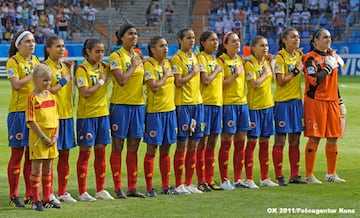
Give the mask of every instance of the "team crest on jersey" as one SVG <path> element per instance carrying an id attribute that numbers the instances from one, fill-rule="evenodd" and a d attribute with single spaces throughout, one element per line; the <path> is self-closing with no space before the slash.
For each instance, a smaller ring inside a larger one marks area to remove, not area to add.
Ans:
<path id="1" fill-rule="evenodd" d="M 116 60 L 112 60 L 110 64 L 111 68 L 114 69 L 118 67 L 118 62 Z"/>
<path id="2" fill-rule="evenodd" d="M 192 64 L 186 64 L 186 67 L 188 71 L 188 73 L 191 73 L 193 69 L 193 68 Z"/>
<path id="3" fill-rule="evenodd" d="M 289 63 L 291 64 L 288 64 L 288 72 L 292 72 L 294 69 L 295 68 L 293 64 Z"/>
<path id="4" fill-rule="evenodd" d="M 31 69 L 27 66 L 25 66 L 24 69 L 26 71 L 26 75 L 29 75 L 27 74 L 31 73 Z"/>
<path id="5" fill-rule="evenodd" d="M 149 136 L 152 137 L 152 138 L 156 136 L 156 131 L 153 130 L 149 132 Z"/>
<path id="6" fill-rule="evenodd" d="M 189 128 L 188 124 L 184 124 L 182 127 L 183 132 L 184 131 L 187 131 Z"/>
<path id="7" fill-rule="evenodd" d="M 279 123 L 279 127 L 284 127 L 286 125 L 285 121 L 280 121 Z"/>
<path id="8" fill-rule="evenodd" d="M 260 77 L 264 74 L 264 72 L 261 68 L 261 70 L 258 70 L 258 73 Z"/>
<path id="9" fill-rule="evenodd" d="M 172 68 L 172 72 L 174 73 L 178 72 L 178 66 L 177 65 L 173 65 Z"/>
<path id="10" fill-rule="evenodd" d="M 251 122 L 250 125 L 252 129 L 256 128 L 256 123 L 255 122 Z"/>
<path id="11" fill-rule="evenodd" d="M 146 80 L 147 80 L 151 78 L 151 74 L 150 71 L 146 71 L 144 74 L 145 81 Z"/>
<path id="12" fill-rule="evenodd" d="M 91 133 L 87 133 L 86 135 L 86 139 L 89 140 L 90 140 L 94 137 L 93 136 Z"/>
<path id="13" fill-rule="evenodd" d="M 280 73 L 280 69 L 281 69 L 280 65 L 276 64 L 274 69 L 275 73 Z"/>
<path id="14" fill-rule="evenodd" d="M 131 63 L 130 62 L 126 62 L 126 66 L 127 70 L 131 67 Z"/>
<path id="15" fill-rule="evenodd" d="M 9 68 L 7 71 L 8 77 L 12 77 L 16 74 L 15 73 L 13 68 Z"/>
<path id="16" fill-rule="evenodd" d="M 113 132 L 114 131 L 118 131 L 118 125 L 117 124 L 113 124 L 112 127 Z"/>
<path id="17" fill-rule="evenodd" d="M 233 127 L 234 125 L 234 121 L 233 120 L 229 120 L 227 123 L 228 127 Z"/>
<path id="18" fill-rule="evenodd" d="M 315 74 L 315 68 L 312 66 L 308 66 L 310 67 L 307 67 L 308 74 L 310 75 Z"/>
<path id="19" fill-rule="evenodd" d="M 215 65 L 211 64 L 209 64 L 210 72 L 213 73 L 215 69 Z"/>
<path id="20" fill-rule="evenodd" d="M 15 136 L 17 140 L 22 140 L 23 138 L 23 134 L 21 133 L 17 133 L 16 136 Z"/>
<path id="21" fill-rule="evenodd" d="M 236 72 L 235 71 L 236 66 L 232 65 L 229 65 L 230 72 L 232 75 Z"/>
<path id="22" fill-rule="evenodd" d="M 77 81 L 77 86 L 79 86 L 79 87 L 84 85 L 84 78 L 78 78 Z"/>

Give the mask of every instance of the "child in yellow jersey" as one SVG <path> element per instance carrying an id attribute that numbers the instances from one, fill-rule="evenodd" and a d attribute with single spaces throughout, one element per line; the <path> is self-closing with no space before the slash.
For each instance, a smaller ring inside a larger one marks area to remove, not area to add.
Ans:
<path id="1" fill-rule="evenodd" d="M 113 200 L 113 198 L 104 188 L 106 170 L 105 147 L 110 141 L 110 134 L 109 136 L 110 126 L 107 95 L 109 65 L 101 61 L 105 51 L 103 43 L 97 39 L 87 39 L 84 43 L 82 52 L 86 60 L 77 68 L 75 76 L 76 82 L 79 92 L 79 96 L 77 118 L 77 142 L 80 147 L 79 151 L 79 155 L 77 163 L 77 171 L 79 194 L 80 201 L 95 201 L 97 197 L 106 200 Z M 91 151 L 91 147 L 94 147 L 95 155 L 94 165 L 96 181 L 96 193 L 95 198 L 88 194 L 86 190 L 86 182 L 88 167 L 88 162 Z"/>
<path id="2" fill-rule="evenodd" d="M 291 174 L 289 183 L 304 183 L 299 175 L 300 157 L 299 145 L 301 132 L 303 131 L 303 111 L 301 87 L 301 73 L 303 69 L 302 58 L 302 53 L 299 49 L 300 41 L 299 35 L 296 29 L 290 27 L 283 31 L 279 39 L 279 51 L 275 58 L 275 64 L 274 69 L 276 76 L 276 87 L 274 99 L 275 101 L 274 114 L 276 135 L 272 153 L 275 172 L 275 176 L 280 186 L 287 186 L 282 170 L 283 160 L 283 150 L 286 140 L 286 135 L 288 135 L 289 149 L 289 155 Z"/>
<path id="3" fill-rule="evenodd" d="M 178 195 L 179 194 L 174 188 L 170 186 L 170 160 L 169 153 L 171 144 L 176 143 L 177 124 L 176 120 L 175 103 L 174 98 L 175 94 L 174 77 L 171 71 L 171 66 L 167 58 L 168 52 L 168 46 L 166 40 L 158 36 L 154 36 L 149 43 L 148 48 L 150 59 L 144 63 L 145 74 L 144 78 L 147 86 L 147 103 L 146 108 L 147 112 L 146 116 L 144 141 L 147 143 L 147 151 L 144 158 L 144 171 L 146 183 L 146 196 L 151 197 L 156 197 L 157 195 L 152 183 L 154 170 L 154 161 L 156 152 L 158 145 L 160 148 L 160 157 L 159 161 L 162 184 L 162 194 Z"/>
<path id="4" fill-rule="evenodd" d="M 39 64 L 34 68 L 33 77 L 34 89 L 28 97 L 28 103 L 26 113 L 26 122 L 30 129 L 29 136 L 30 159 L 32 160 L 31 174 L 30 178 L 33 197 L 32 210 L 42 211 L 46 208 L 60 208 L 60 206 L 52 200 L 50 200 L 50 196 L 52 188 L 52 178 L 51 176 L 53 159 L 58 156 L 58 152 L 56 144 L 59 132 L 59 118 L 56 106 L 56 101 L 55 97 L 48 89 L 51 87 L 52 73 L 49 67 L 44 64 Z M 43 201 L 40 200 L 40 181 L 41 179 L 42 187 Z"/>
<path id="5" fill-rule="evenodd" d="M 7 118 L 8 136 L 8 141 L 11 148 L 11 154 L 7 169 L 8 175 L 8 181 L 10 192 L 9 196 L 10 200 L 9 205 L 13 207 L 25 207 L 24 203 L 22 203 L 18 195 L 18 188 L 21 169 L 21 165 L 22 157 L 25 156 L 23 172 L 26 190 L 26 196 L 25 204 L 32 204 L 32 199 L 30 179 L 31 167 L 31 162 L 29 158 L 28 139 L 29 130 L 25 124 L 25 115 L 27 98 L 33 88 L 32 79 L 32 71 L 34 66 L 40 62 L 37 57 L 33 55 L 35 48 L 35 40 L 33 34 L 28 31 L 23 31 L 15 34 L 14 38 L 10 45 L 9 54 L 9 58 L 6 64 L 6 68 L 8 79 L 11 85 L 11 97 L 9 107 L 9 113 Z"/>
<path id="6" fill-rule="evenodd" d="M 217 55 L 220 63 L 223 69 L 224 78 L 223 79 L 223 128 L 221 138 L 221 146 L 219 152 L 219 164 L 221 180 L 222 182 L 220 187 L 227 190 L 231 190 L 235 188 L 242 188 L 247 187 L 241 179 L 244 160 L 244 152 L 245 138 L 248 130 L 250 130 L 249 117 L 249 110 L 246 95 L 246 83 L 243 59 L 237 54 L 240 50 L 240 40 L 237 34 L 233 32 L 227 32 L 224 36 Z M 234 142 L 233 166 L 234 170 L 234 183 L 232 185 L 229 179 L 228 171 L 229 153 L 232 142 Z"/>
<path id="7" fill-rule="evenodd" d="M 214 152 L 218 136 L 222 130 L 222 82 L 223 78 L 222 69 L 213 53 L 218 49 L 218 38 L 216 33 L 209 31 L 205 31 L 200 36 L 200 55 L 198 56 L 198 60 L 201 67 L 200 78 L 201 76 L 201 94 L 203 98 L 204 106 L 204 121 L 205 125 L 204 134 L 199 143 L 197 150 L 197 156 L 196 171 L 198 179 L 198 189 L 204 192 L 208 192 L 212 190 L 221 190 L 221 188 L 216 184 L 214 180 L 215 152 Z"/>
<path id="8" fill-rule="evenodd" d="M 269 167 L 269 153 L 268 151 L 269 137 L 274 134 L 274 122 L 273 109 L 274 103 L 271 91 L 272 71 L 270 64 L 268 52 L 269 49 L 267 39 L 262 36 L 256 36 L 252 41 L 252 54 L 249 59 L 245 64 L 245 69 L 248 88 L 247 101 L 248 99 L 251 127 L 251 129 L 248 133 L 248 139 L 245 151 L 245 166 L 247 179 L 246 183 L 249 188 L 259 188 L 253 181 L 253 176 L 254 150 L 259 137 L 259 154 L 261 177 L 260 182 L 260 186 L 267 186 L 269 187 L 278 186 L 278 184 L 272 182 L 268 175 Z"/>
<path id="9" fill-rule="evenodd" d="M 178 127 L 178 139 L 176 151 L 174 157 L 174 162 L 176 186 L 176 190 L 180 193 L 184 194 L 197 193 L 202 193 L 197 187 L 192 185 L 192 179 L 196 165 L 196 151 L 198 142 L 203 135 L 203 108 L 202 99 L 200 91 L 200 66 L 195 55 L 191 50 L 195 43 L 195 35 L 193 30 L 189 29 L 183 29 L 178 32 L 177 36 L 180 48 L 176 54 L 171 58 L 172 70 L 174 74 L 176 87 L 175 94 L 175 99 Z M 185 182 L 185 186 L 182 181 L 182 175 L 184 166 L 186 171 Z M 185 162 L 184 160 L 185 148 L 186 150 Z"/>
<path id="10" fill-rule="evenodd" d="M 146 196 L 136 189 L 138 170 L 138 159 L 137 152 L 139 147 L 140 141 L 143 136 L 143 129 L 145 117 L 145 109 L 143 91 L 144 68 L 142 63 L 141 56 L 134 51 L 136 45 L 138 40 L 137 29 L 132 25 L 126 24 L 121 26 L 119 30 L 115 33 L 119 45 L 123 46 L 120 49 L 112 53 L 109 58 L 110 68 L 113 78 L 113 88 L 110 100 L 110 114 L 112 145 L 112 150 L 110 158 L 115 193 L 117 198 L 138 197 L 143 198 Z M 124 145 L 125 138 L 127 141 L 126 164 L 127 168 L 128 191 L 126 196 L 122 189 L 121 172 L 121 155 Z"/>
<path id="11" fill-rule="evenodd" d="M 69 61 L 65 63 L 60 60 L 64 57 L 65 47 L 63 39 L 56 36 L 50 36 L 46 39 L 44 55 L 45 53 L 45 62 L 50 68 L 53 74 L 51 88 L 48 90 L 56 96 L 57 108 L 59 115 L 59 133 L 57 143 L 59 155 L 57 166 L 58 178 L 58 200 L 52 193 L 51 199 L 58 203 L 57 201 L 70 202 L 77 202 L 70 194 L 66 192 L 66 188 L 68 181 L 70 165 L 69 164 L 69 150 L 76 146 L 75 141 L 73 113 L 73 90 L 71 68 L 73 68 L 73 62 Z"/>

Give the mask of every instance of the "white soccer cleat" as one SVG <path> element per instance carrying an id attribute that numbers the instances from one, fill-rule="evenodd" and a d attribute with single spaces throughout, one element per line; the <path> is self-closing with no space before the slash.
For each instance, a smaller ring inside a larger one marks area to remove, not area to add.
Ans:
<path id="1" fill-rule="evenodd" d="M 326 174 L 325 176 L 325 180 L 329 182 L 339 183 L 343 183 L 347 181 L 341 178 L 336 174 Z"/>
<path id="2" fill-rule="evenodd" d="M 233 190 L 234 188 L 231 183 L 228 179 L 224 179 L 224 181 L 225 182 L 221 183 L 220 187 L 225 190 Z"/>
<path id="3" fill-rule="evenodd" d="M 248 188 L 257 189 L 259 188 L 255 183 L 253 180 L 246 180 L 245 183 Z"/>
<path id="4" fill-rule="evenodd" d="M 203 192 L 199 190 L 196 186 L 192 185 L 189 185 L 187 186 L 184 187 L 191 193 L 198 194 L 204 193 Z"/>
<path id="5" fill-rule="evenodd" d="M 272 179 L 268 178 L 264 180 L 260 180 L 260 186 L 265 187 L 276 187 L 280 185 L 276 183 L 270 180 Z"/>
<path id="6" fill-rule="evenodd" d="M 102 190 L 100 191 L 95 194 L 95 198 L 100 199 L 98 198 L 105 200 L 114 200 L 114 198 L 110 195 L 108 191 L 104 190 Z"/>
<path id="7" fill-rule="evenodd" d="M 61 202 L 70 202 L 74 203 L 78 201 L 76 200 L 67 192 L 63 195 L 58 197 L 58 200 Z"/>
<path id="8" fill-rule="evenodd" d="M 82 193 L 80 196 L 79 194 L 79 199 L 80 201 L 89 202 L 96 201 L 96 198 L 93 197 L 86 192 Z"/>
<path id="9" fill-rule="evenodd" d="M 60 204 L 60 202 L 52 192 L 49 198 L 49 201 L 53 200 L 56 204 Z"/>
<path id="10" fill-rule="evenodd" d="M 308 184 L 321 184 L 323 183 L 314 176 L 310 176 L 305 178 L 305 182 Z"/>
<path id="11" fill-rule="evenodd" d="M 183 194 L 188 195 L 186 194 L 191 194 L 191 192 L 190 192 L 186 189 L 184 184 L 181 185 L 174 189 L 180 194 Z"/>

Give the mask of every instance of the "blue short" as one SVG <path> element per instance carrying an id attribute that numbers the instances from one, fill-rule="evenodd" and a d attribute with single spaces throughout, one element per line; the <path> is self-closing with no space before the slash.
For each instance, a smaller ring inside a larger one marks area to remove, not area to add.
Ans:
<path id="1" fill-rule="evenodd" d="M 220 134 L 222 131 L 222 117 L 223 111 L 221 106 L 205 105 L 204 106 L 204 122 L 205 124 L 204 135 L 207 136 L 211 134 Z"/>
<path id="2" fill-rule="evenodd" d="M 110 125 L 109 116 L 104 116 L 100 117 L 92 118 L 77 119 L 77 141 L 79 146 L 92 146 L 96 144 L 105 144 L 105 145 L 110 143 Z"/>
<path id="3" fill-rule="evenodd" d="M 294 99 L 296 100 L 292 100 L 284 102 L 275 102 L 274 113 L 275 126 L 276 134 L 297 133 L 301 133 L 304 129 L 303 123 L 304 115 L 302 101 L 298 99 Z"/>
<path id="4" fill-rule="evenodd" d="M 145 109 L 145 105 L 128 105 L 114 104 L 110 104 L 110 113 L 111 135 L 114 137 L 122 139 L 129 138 L 142 138 L 144 133 Z"/>
<path id="5" fill-rule="evenodd" d="M 166 145 L 175 143 L 177 140 L 177 125 L 176 114 L 175 110 L 168 112 L 148 113 L 146 114 L 145 131 L 144 142 L 154 145 Z"/>
<path id="6" fill-rule="evenodd" d="M 7 122 L 8 132 L 8 136 L 9 146 L 16 146 L 27 147 L 29 144 L 29 130 L 27 127 L 26 123 L 25 112 L 12 112 L 8 114 Z"/>
<path id="7" fill-rule="evenodd" d="M 64 150 L 69 150 L 72 148 L 76 147 L 75 138 L 74 126 L 74 122 L 73 118 L 68 118 L 70 119 L 60 119 L 59 122 L 59 134 L 57 142 L 57 147 L 59 151 Z"/>
<path id="8" fill-rule="evenodd" d="M 255 138 L 262 137 L 270 137 L 270 136 L 275 134 L 274 122 L 274 118 L 273 107 L 270 107 L 270 108 L 258 110 L 249 110 L 250 116 L 251 125 L 251 129 L 248 133 L 248 137 L 257 137 Z"/>
<path id="9" fill-rule="evenodd" d="M 251 129 L 250 124 L 250 120 L 248 104 L 244 104 L 242 105 L 224 105 L 223 108 L 223 115 L 224 113 L 223 120 L 223 133 L 234 134 L 240 132 L 246 132 L 250 130 Z"/>
<path id="10" fill-rule="evenodd" d="M 195 141 L 199 141 L 202 136 L 203 138 L 204 124 L 204 108 L 202 104 L 197 104 L 199 105 L 189 105 L 177 106 L 176 109 L 178 128 L 178 141 L 187 141 L 191 139 Z M 190 131 L 191 127 L 192 120 L 196 120 L 196 125 L 193 132 Z"/>

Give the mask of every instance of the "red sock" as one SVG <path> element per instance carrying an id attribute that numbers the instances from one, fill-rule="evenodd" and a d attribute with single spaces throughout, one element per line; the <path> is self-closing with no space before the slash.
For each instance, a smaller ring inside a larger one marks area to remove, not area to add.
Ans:
<path id="1" fill-rule="evenodd" d="M 18 187 L 20 175 L 21 167 L 21 162 L 23 154 L 23 147 L 12 147 L 11 150 L 11 155 L 10 159 L 8 163 L 7 174 L 8 172 L 8 180 L 10 191 L 10 196 L 8 197 L 12 198 L 14 196 L 18 196 Z"/>
<path id="2" fill-rule="evenodd" d="M 214 173 L 215 159 L 215 155 L 214 148 L 206 148 L 205 151 L 205 181 L 208 183 L 210 183 L 214 181 Z"/>
<path id="3" fill-rule="evenodd" d="M 144 158 L 144 172 L 146 184 L 146 190 L 149 190 L 153 188 L 153 179 L 154 167 L 154 163 L 155 155 L 152 155 L 148 153 L 147 152 Z"/>
<path id="4" fill-rule="evenodd" d="M 177 187 L 183 184 L 182 180 L 182 176 L 184 167 L 184 152 L 178 151 L 176 149 L 174 156 L 174 169 L 175 179 L 176 187 Z"/>
<path id="5" fill-rule="evenodd" d="M 220 171 L 221 180 L 223 183 L 225 179 L 229 179 L 228 172 L 229 153 L 229 152 L 231 145 L 232 142 L 230 141 L 221 141 L 221 145 L 218 156 L 219 167 Z"/>
<path id="6" fill-rule="evenodd" d="M 234 176 L 234 180 L 235 182 L 239 180 L 241 180 L 242 175 L 242 171 L 244 163 L 245 153 L 244 147 L 245 141 L 243 140 L 239 140 L 241 141 L 234 141 L 234 153 L 233 158 Z"/>
<path id="7" fill-rule="evenodd" d="M 127 151 L 126 161 L 127 167 L 128 186 L 128 190 L 135 190 L 136 188 L 137 178 L 138 172 L 137 157 L 137 153 L 132 151 Z"/>
<path id="8" fill-rule="evenodd" d="M 61 196 L 65 194 L 66 192 L 66 187 L 68 183 L 69 169 L 69 161 L 68 163 L 69 155 L 69 151 L 61 151 L 60 153 L 59 151 L 58 165 L 57 163 L 58 182 L 58 196 Z"/>
<path id="9" fill-rule="evenodd" d="M 192 183 L 193 175 L 195 171 L 196 165 L 196 154 L 195 150 L 194 152 L 187 151 L 186 153 L 185 162 L 185 184 L 187 185 L 191 185 Z"/>
<path id="10" fill-rule="evenodd" d="M 162 182 L 162 189 L 165 190 L 169 188 L 170 186 L 170 158 L 168 154 L 161 154 L 160 157 L 159 162 L 160 166 L 160 170 Z"/>
<path id="11" fill-rule="evenodd" d="M 52 178 L 51 173 L 49 174 L 42 174 L 42 187 L 43 201 L 45 202 L 49 201 L 49 199 L 51 194 L 52 188 Z"/>
<path id="12" fill-rule="evenodd" d="M 277 178 L 283 176 L 282 168 L 283 164 L 283 148 L 285 147 L 278 145 L 274 144 L 272 152 L 273 164 L 274 164 L 275 176 Z M 290 150 L 289 151 L 290 153 Z"/>
<path id="13" fill-rule="evenodd" d="M 299 146 L 289 146 L 289 157 L 291 173 L 291 177 L 289 178 L 292 178 L 299 175 L 300 157 L 300 153 Z"/>
<path id="14" fill-rule="evenodd" d="M 90 150 L 86 151 L 84 151 L 80 150 L 78 159 L 77 164 L 77 171 L 78 187 L 79 193 L 80 195 L 86 192 L 86 181 L 88 170 L 88 162 L 90 155 Z"/>
<path id="15" fill-rule="evenodd" d="M 121 160 L 122 162 L 121 156 L 121 152 L 117 152 L 113 151 L 111 153 L 110 160 L 110 164 L 112 172 L 113 181 L 114 185 L 114 189 L 115 193 L 118 189 L 122 190 L 121 165 Z"/>
<path id="16" fill-rule="evenodd" d="M 198 184 L 204 183 L 205 181 L 205 148 L 203 147 L 199 147 L 197 148 L 196 157 L 196 171 L 198 180 Z"/>
<path id="17" fill-rule="evenodd" d="M 106 155 L 105 147 L 102 147 L 95 149 L 95 156 L 94 163 L 96 182 L 96 191 L 98 192 L 104 190 L 104 186 L 106 174 L 106 162 L 105 153 Z"/>
<path id="18" fill-rule="evenodd" d="M 23 173 L 25 184 L 26 191 L 25 194 L 26 198 L 28 198 L 32 197 L 32 191 L 30 179 L 32 163 L 30 159 L 29 153 L 29 149 L 27 148 L 24 155 L 25 156 L 24 161 Z"/>
<path id="19" fill-rule="evenodd" d="M 269 150 L 268 152 L 269 142 L 267 141 L 263 142 L 260 142 L 259 145 L 259 154 L 260 166 L 261 176 L 261 180 L 264 180 L 268 178 L 269 164 Z"/>
<path id="20" fill-rule="evenodd" d="M 255 147 L 257 142 L 255 141 L 247 141 L 247 144 L 245 150 L 245 162 L 246 178 L 249 180 L 253 180 L 253 171 L 254 157 L 254 153 Z"/>
<path id="21" fill-rule="evenodd" d="M 36 175 L 32 174 L 30 176 L 31 190 L 32 188 L 33 198 L 33 202 L 41 201 L 40 200 L 40 175 Z"/>

